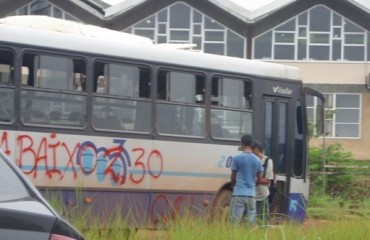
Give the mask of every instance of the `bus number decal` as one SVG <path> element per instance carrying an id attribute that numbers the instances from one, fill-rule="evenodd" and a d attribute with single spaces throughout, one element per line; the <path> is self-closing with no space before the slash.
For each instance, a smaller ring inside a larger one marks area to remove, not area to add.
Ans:
<path id="1" fill-rule="evenodd" d="M 132 182 L 137 184 L 141 182 L 144 178 L 146 172 L 146 168 L 144 163 L 142 161 L 143 155 L 144 157 L 145 150 L 142 148 L 136 148 L 132 150 L 135 154 L 135 152 L 139 152 L 139 155 L 135 161 L 134 166 L 139 168 L 142 173 L 140 174 L 140 178 L 136 179 L 134 178 L 134 174 L 132 173 L 130 174 L 130 178 Z"/>
<path id="2" fill-rule="evenodd" d="M 223 155 L 222 157 L 221 155 L 221 158 L 218 163 L 218 167 L 223 168 L 230 168 L 231 166 L 232 161 L 233 157 L 232 156 L 228 156 L 228 157 Z"/>
<path id="3" fill-rule="evenodd" d="M 148 168 L 150 175 L 154 178 L 158 178 L 161 174 L 163 170 L 163 159 L 161 153 L 157 150 L 153 150 L 150 154 L 148 158 Z M 154 164 L 154 161 L 157 161 L 157 170 L 153 170 L 152 168 Z"/>

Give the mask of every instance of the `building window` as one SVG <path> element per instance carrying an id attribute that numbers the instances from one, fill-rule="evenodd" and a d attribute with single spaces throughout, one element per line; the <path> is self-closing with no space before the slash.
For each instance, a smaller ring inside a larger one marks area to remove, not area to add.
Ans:
<path id="1" fill-rule="evenodd" d="M 326 112 L 325 121 L 325 132 L 327 137 L 338 138 L 360 138 L 361 101 L 361 94 L 334 93 L 328 93 L 324 95 L 326 99 L 325 108 L 325 114 Z M 313 106 L 317 105 L 313 103 L 318 99 L 313 98 L 309 98 L 307 102 L 308 112 L 308 118 L 310 123 L 315 123 L 315 115 L 316 111 Z"/>
<path id="2" fill-rule="evenodd" d="M 318 61 L 365 61 L 368 59 L 367 48 L 368 37 L 369 33 L 362 28 L 358 26 L 324 6 L 318 5 L 268 31 L 254 38 L 254 49 L 253 58 L 258 59 Z"/>
<path id="3" fill-rule="evenodd" d="M 176 3 L 170 6 L 132 26 L 124 31 L 138 35 L 144 36 L 152 39 L 154 43 L 158 44 L 163 43 L 179 43 L 196 44 L 195 49 L 208 53 L 231 56 L 245 58 L 246 54 L 245 47 L 245 38 L 230 30 L 219 23 L 184 3 Z"/>
<path id="4" fill-rule="evenodd" d="M 22 7 L 11 13 L 7 16 L 20 15 L 42 15 L 49 16 L 51 17 L 64 19 L 77 21 L 82 22 L 75 17 L 46 0 L 35 0 Z"/>

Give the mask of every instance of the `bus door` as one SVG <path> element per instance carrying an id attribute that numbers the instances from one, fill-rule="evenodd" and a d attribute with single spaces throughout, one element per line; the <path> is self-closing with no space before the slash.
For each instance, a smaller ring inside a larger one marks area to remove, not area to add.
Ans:
<path id="1" fill-rule="evenodd" d="M 265 96 L 264 101 L 264 136 L 265 154 L 273 159 L 274 167 L 274 171 L 276 175 L 275 183 L 277 188 L 277 191 L 271 204 L 270 205 L 271 213 L 276 213 L 276 216 L 280 215 L 283 216 L 287 214 L 288 204 L 289 204 L 290 174 L 287 164 L 289 164 L 289 139 L 293 134 L 290 132 L 295 130 L 291 126 L 294 124 L 289 116 L 292 114 L 289 106 L 291 99 L 289 98 Z"/>

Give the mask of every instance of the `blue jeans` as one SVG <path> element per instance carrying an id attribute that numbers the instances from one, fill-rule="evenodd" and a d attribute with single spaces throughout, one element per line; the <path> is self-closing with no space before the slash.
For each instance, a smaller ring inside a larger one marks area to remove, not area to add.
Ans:
<path id="1" fill-rule="evenodd" d="M 268 197 L 261 201 L 256 201 L 256 209 L 258 222 L 259 224 L 268 225 L 269 219 L 269 202 Z"/>
<path id="2" fill-rule="evenodd" d="M 240 223 L 245 214 L 248 215 L 246 216 L 250 225 L 253 226 L 255 222 L 256 210 L 256 202 L 254 197 L 244 196 L 232 196 L 231 202 L 230 205 L 230 221 L 233 223 Z"/>

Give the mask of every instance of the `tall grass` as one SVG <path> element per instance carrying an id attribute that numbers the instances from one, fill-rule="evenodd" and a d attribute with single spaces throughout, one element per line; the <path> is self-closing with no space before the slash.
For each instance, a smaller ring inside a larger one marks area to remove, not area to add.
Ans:
<path id="1" fill-rule="evenodd" d="M 78 205 L 71 208 L 67 208 L 55 197 L 48 199 L 51 204 L 57 211 L 82 232 L 87 240 L 167 240 L 226 240 L 231 239 L 276 240 L 296 239 L 305 240 L 349 240 L 370 239 L 370 209 L 370 201 L 359 204 L 354 208 L 352 202 L 333 201 L 325 198 L 317 200 L 315 207 L 309 207 L 308 212 L 308 218 L 304 224 L 284 223 L 278 225 L 258 226 L 251 227 L 246 224 L 237 225 L 232 225 L 226 220 L 212 220 L 206 216 L 195 216 L 185 211 L 179 216 L 174 219 L 162 219 L 155 229 L 140 228 L 127 221 L 128 217 L 119 215 L 123 212 L 119 209 L 107 219 L 103 220 L 93 215 L 92 209 L 88 208 L 82 211 Z"/>

